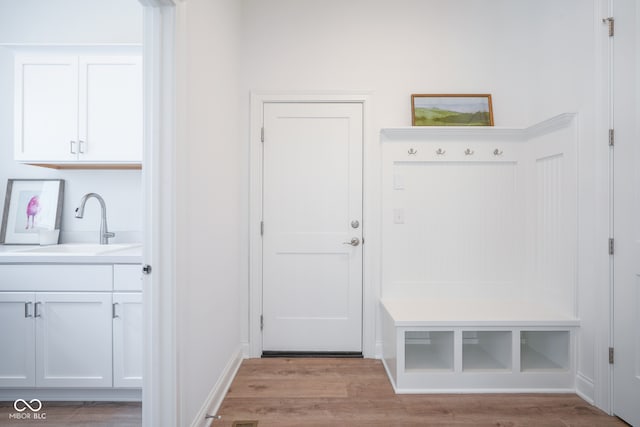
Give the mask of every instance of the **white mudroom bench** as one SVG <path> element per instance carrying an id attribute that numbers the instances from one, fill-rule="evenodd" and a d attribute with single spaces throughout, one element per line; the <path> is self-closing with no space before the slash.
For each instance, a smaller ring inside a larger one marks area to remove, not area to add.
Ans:
<path id="1" fill-rule="evenodd" d="M 514 300 L 419 298 L 389 298 L 381 300 L 383 363 L 396 393 L 545 392 L 575 392 L 575 341 L 579 320 L 556 312 L 536 303 Z"/>

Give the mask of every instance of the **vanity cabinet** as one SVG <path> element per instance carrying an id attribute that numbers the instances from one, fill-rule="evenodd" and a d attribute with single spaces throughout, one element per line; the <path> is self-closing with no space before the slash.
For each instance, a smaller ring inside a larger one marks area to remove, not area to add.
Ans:
<path id="1" fill-rule="evenodd" d="M 116 394 L 104 394 L 107 390 L 131 389 L 131 393 L 142 387 L 142 276 L 139 264 L 77 264 L 0 264 L 0 368 L 0 389 L 46 389 L 52 392 L 57 389 L 84 390 L 79 396 L 88 396 L 91 390 L 98 390 L 96 397 L 118 398 Z"/>
<path id="2" fill-rule="evenodd" d="M 102 54 L 85 54 L 81 55 L 45 51 L 15 53 L 15 121 L 14 125 L 15 159 L 25 163 L 66 165 L 91 164 L 140 164 L 142 159 L 142 62 L 140 53 L 115 54 L 107 51 Z"/>
<path id="3" fill-rule="evenodd" d="M 0 368 L 0 387 L 102 387 L 111 386 L 112 381 L 111 332 L 111 293 L 103 292 L 2 292 L 0 296 L 0 337 L 5 344 L 0 350 L 0 358 L 3 362 Z"/>

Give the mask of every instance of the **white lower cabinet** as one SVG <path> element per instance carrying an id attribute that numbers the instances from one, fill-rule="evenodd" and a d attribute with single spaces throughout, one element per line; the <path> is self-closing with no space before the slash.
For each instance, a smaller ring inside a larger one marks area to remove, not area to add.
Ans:
<path id="1" fill-rule="evenodd" d="M 0 292 L 0 387 L 22 387 L 35 385 L 35 322 L 33 316 L 34 293 L 14 292 Z"/>
<path id="2" fill-rule="evenodd" d="M 112 386 L 111 323 L 111 293 L 53 292 L 43 293 L 0 293 L 0 317 L 3 325 L 0 329 L 0 339 L 4 342 L 12 342 L 16 345 L 1 346 L 2 361 L 0 371 L 0 387 L 108 387 Z"/>
<path id="3" fill-rule="evenodd" d="M 99 399 L 139 399 L 142 382 L 143 353 L 141 271 L 138 264 L 106 265 L 21 265 L 0 264 L 0 400 L 14 395 L 14 389 L 45 391 L 54 397 L 59 390 L 71 400 L 84 399 L 90 394 Z M 26 292 L 15 290 L 27 288 Z"/>
<path id="4" fill-rule="evenodd" d="M 111 315 L 111 293 L 103 292 L 72 293 L 53 292 L 49 293 L 37 293 L 34 308 L 34 316 L 36 320 L 36 387 L 110 387 L 112 383 L 112 366 L 111 343 L 112 328 Z"/>
<path id="5" fill-rule="evenodd" d="M 133 387 L 137 388 L 142 387 L 143 355 L 142 310 L 142 294 L 138 292 L 114 292 L 113 298 L 113 386 L 117 388 Z"/>

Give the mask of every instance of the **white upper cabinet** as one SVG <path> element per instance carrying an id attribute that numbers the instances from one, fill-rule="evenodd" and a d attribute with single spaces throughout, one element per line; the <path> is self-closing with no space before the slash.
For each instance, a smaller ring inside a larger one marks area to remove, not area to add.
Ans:
<path id="1" fill-rule="evenodd" d="M 142 75 L 141 58 L 132 56 L 108 57 L 93 56 L 91 57 L 80 57 L 79 62 L 79 119 L 79 138 L 78 155 L 80 160 L 92 162 L 111 161 L 142 161 Z"/>
<path id="2" fill-rule="evenodd" d="M 140 164 L 142 159 L 142 61 L 140 54 L 113 55 L 109 54 L 85 55 L 28 53 L 16 53 L 15 60 L 15 158 L 19 162 L 53 164 Z"/>
<path id="3" fill-rule="evenodd" d="M 71 161 L 77 159 L 77 155 L 71 154 L 78 149 L 72 145 L 77 144 L 78 134 L 78 57 L 34 56 L 16 56 L 15 93 L 15 122 L 14 126 L 15 138 L 15 159 L 23 161 Z"/>

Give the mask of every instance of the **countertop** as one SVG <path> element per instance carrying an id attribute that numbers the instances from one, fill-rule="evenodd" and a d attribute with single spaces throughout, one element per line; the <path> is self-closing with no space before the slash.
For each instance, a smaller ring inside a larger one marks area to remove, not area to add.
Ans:
<path id="1" fill-rule="evenodd" d="M 31 250 L 47 250 L 42 247 L 35 245 L 0 245 L 0 264 L 142 264 L 142 244 L 132 244 L 122 245 L 109 245 L 109 251 L 104 253 L 75 253 L 72 251 L 65 253 L 53 252 L 28 252 Z M 55 251 L 55 247 L 60 245 L 53 245 L 51 248 Z"/>

